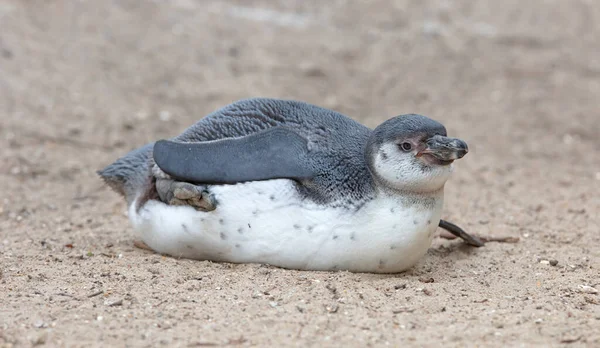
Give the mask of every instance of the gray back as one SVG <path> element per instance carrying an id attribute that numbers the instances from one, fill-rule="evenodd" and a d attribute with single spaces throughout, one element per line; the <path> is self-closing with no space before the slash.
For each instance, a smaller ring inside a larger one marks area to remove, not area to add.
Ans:
<path id="1" fill-rule="evenodd" d="M 244 136 L 273 127 L 281 127 L 292 130 L 307 139 L 310 153 L 311 167 L 318 168 L 317 175 L 311 180 L 298 185 L 298 190 L 312 199 L 323 203 L 343 200 L 344 205 L 360 204 L 373 193 L 373 182 L 365 160 L 365 153 L 368 140 L 372 130 L 340 113 L 313 105 L 297 101 L 262 98 L 255 98 L 238 101 L 210 114 L 173 139 L 185 142 L 194 142 Z"/>
<path id="2" fill-rule="evenodd" d="M 297 190 L 308 198 L 321 203 L 335 203 L 340 205 L 358 207 L 373 195 L 373 181 L 365 160 L 366 147 L 372 130 L 337 112 L 302 102 L 263 98 L 256 98 L 238 101 L 209 114 L 177 136 L 173 140 L 181 142 L 199 142 L 230 138 L 241 137 L 274 127 L 280 127 L 292 130 L 308 140 L 310 166 L 317 169 L 315 177 L 298 184 Z M 144 189 L 150 175 L 148 168 L 152 162 L 150 150 L 153 144 L 149 144 L 142 148 L 131 152 L 98 173 L 115 189 L 127 197 L 140 189 Z M 277 151 L 278 147 L 285 146 L 285 142 L 273 145 L 272 151 Z"/>

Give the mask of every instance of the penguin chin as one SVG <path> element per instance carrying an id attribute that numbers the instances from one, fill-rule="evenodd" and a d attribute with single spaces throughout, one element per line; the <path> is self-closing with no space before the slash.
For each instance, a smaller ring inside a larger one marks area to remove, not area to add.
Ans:
<path id="1" fill-rule="evenodd" d="M 416 158 L 413 153 L 403 153 L 395 150 L 395 144 L 384 144 L 379 152 L 375 154 L 371 160 L 372 166 L 372 171 L 377 181 L 386 186 L 399 191 L 419 193 L 423 193 L 436 192 L 443 188 L 445 183 L 450 177 L 453 170 L 453 166 L 452 162 L 442 164 L 425 161 L 422 157 Z"/>

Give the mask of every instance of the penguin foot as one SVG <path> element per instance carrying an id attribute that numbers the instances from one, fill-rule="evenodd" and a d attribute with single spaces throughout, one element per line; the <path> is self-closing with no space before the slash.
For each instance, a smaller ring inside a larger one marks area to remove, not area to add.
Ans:
<path id="1" fill-rule="evenodd" d="M 468 234 L 468 233 L 458 226 L 450 222 L 444 220 L 440 220 L 439 225 L 440 228 L 444 229 L 449 232 L 453 235 L 462 239 L 468 244 L 475 247 L 480 247 L 484 246 L 484 242 L 476 236 Z"/>
<path id="2" fill-rule="evenodd" d="M 157 178 L 156 183 L 156 188 L 159 196 L 162 201 L 170 205 L 189 205 L 200 211 L 206 211 L 204 212 L 215 210 L 217 203 L 215 197 L 203 186 L 194 185 L 186 182 L 182 182 L 166 179 Z"/>

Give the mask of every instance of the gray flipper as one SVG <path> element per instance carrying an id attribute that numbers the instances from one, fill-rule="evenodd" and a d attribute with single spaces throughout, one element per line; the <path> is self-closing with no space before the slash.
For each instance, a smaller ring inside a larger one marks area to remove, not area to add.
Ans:
<path id="1" fill-rule="evenodd" d="M 178 180 L 192 183 L 215 184 L 232 184 L 242 182 L 284 178 L 299 180 L 313 178 L 316 172 L 310 164 L 307 140 L 293 131 L 279 127 L 275 127 L 246 136 L 237 138 L 230 138 L 213 141 L 185 143 L 162 140 L 157 142 L 154 146 L 153 154 L 155 162 L 161 170 Z"/>

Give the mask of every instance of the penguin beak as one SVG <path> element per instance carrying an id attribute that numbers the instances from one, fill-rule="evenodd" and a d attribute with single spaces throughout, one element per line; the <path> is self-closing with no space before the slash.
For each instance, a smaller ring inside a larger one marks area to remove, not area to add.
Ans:
<path id="1" fill-rule="evenodd" d="M 419 151 L 416 156 L 420 157 L 423 155 L 430 155 L 440 162 L 439 164 L 450 164 L 455 160 L 464 157 L 468 152 L 468 146 L 463 140 L 456 138 L 452 138 L 439 135 L 435 135 L 425 142 L 426 146 L 423 150 Z"/>

